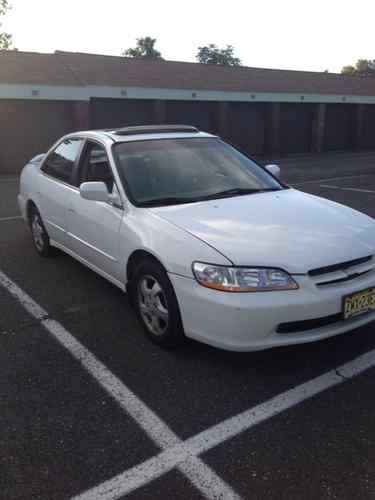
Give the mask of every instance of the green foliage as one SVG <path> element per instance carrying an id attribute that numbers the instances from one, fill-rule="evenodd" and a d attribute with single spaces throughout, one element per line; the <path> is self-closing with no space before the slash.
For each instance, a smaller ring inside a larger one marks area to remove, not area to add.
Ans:
<path id="1" fill-rule="evenodd" d="M 124 56 L 139 58 L 156 59 L 161 59 L 161 53 L 157 50 L 155 48 L 156 39 L 149 37 L 145 37 L 141 38 L 138 38 L 136 47 L 127 49 L 123 53 Z"/>
<path id="2" fill-rule="evenodd" d="M 9 33 L 5 33 L 1 32 L 2 24 L 1 22 L 0 24 L 0 50 L 8 50 L 12 48 L 12 37 Z M 10 7 L 9 2 L 8 0 L 0 0 L 0 16 L 4 16 L 6 14 Z"/>
<path id="3" fill-rule="evenodd" d="M 13 48 L 12 36 L 8 33 L 0 33 L 0 50 L 9 50 Z M 1 25 L 0 23 L 0 27 L 1 29 Z"/>
<path id="4" fill-rule="evenodd" d="M 349 65 L 343 67 L 341 73 L 346 75 L 357 76 L 371 76 L 375 77 L 375 59 L 371 60 L 361 59 L 356 62 L 355 66 Z"/>
<path id="5" fill-rule="evenodd" d="M 199 63 L 204 64 L 208 64 L 228 66 L 240 66 L 241 64 L 240 59 L 234 56 L 234 47 L 230 45 L 223 49 L 218 48 L 215 44 L 210 44 L 207 46 L 199 47 L 197 56 L 196 57 Z"/>
<path id="6" fill-rule="evenodd" d="M 8 0 L 0 0 L 0 16 L 5 14 L 10 7 L 9 2 Z"/>

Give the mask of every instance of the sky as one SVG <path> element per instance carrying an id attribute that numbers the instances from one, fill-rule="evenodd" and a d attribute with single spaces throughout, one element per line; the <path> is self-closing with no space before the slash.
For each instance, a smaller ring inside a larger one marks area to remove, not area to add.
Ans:
<path id="1" fill-rule="evenodd" d="M 151 36 L 157 39 L 157 48 L 167 60 L 194 61 L 199 46 L 214 43 L 222 47 L 229 44 L 235 46 L 235 53 L 246 66 L 318 71 L 339 72 L 344 65 L 353 64 L 358 58 L 375 59 L 375 37 L 374 32 L 375 0 L 256 0 L 199 0 L 180 1 L 176 0 L 106 0 L 10 0 L 13 7 L 4 20 L 4 29 L 12 33 L 16 48 L 25 51 L 52 52 L 58 50 L 120 55 L 123 50 L 134 45 L 138 37 Z"/>

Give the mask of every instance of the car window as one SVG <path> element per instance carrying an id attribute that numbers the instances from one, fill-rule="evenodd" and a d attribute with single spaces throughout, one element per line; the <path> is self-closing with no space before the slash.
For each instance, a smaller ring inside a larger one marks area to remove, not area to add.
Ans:
<path id="1" fill-rule="evenodd" d="M 55 150 L 50 153 L 44 163 L 42 170 L 43 171 L 50 176 L 69 184 L 73 184 L 72 180 L 72 176 L 75 163 L 79 155 L 83 140 L 79 138 L 70 138 L 65 140 L 56 147 Z"/>
<path id="2" fill-rule="evenodd" d="M 200 201 L 212 198 L 247 194 L 253 192 L 282 189 L 280 183 L 255 163 L 235 149 L 216 138 L 190 138 L 186 139 L 167 139 L 140 141 L 119 143 L 114 146 L 114 155 L 120 175 L 132 201 L 140 206 L 153 203 L 157 204 Z"/>
<path id="3" fill-rule="evenodd" d="M 111 169 L 106 151 L 104 147 L 97 143 L 92 141 L 88 141 L 81 164 L 79 184 L 86 182 L 100 181 L 106 184 L 109 192 L 112 193 L 114 181 Z"/>

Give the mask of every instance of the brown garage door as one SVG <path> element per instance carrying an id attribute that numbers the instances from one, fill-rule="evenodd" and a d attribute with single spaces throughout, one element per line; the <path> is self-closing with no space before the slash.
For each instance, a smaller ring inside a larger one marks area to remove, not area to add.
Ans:
<path id="1" fill-rule="evenodd" d="M 93 127 L 98 129 L 103 128 L 119 127 L 137 125 L 146 125 L 154 123 L 154 100 L 130 99 L 92 99 L 91 103 L 92 123 Z"/>
<path id="2" fill-rule="evenodd" d="M 224 139 L 228 140 L 232 144 L 242 150 L 250 154 L 259 154 L 263 152 L 264 146 L 265 122 L 265 105 L 262 103 L 245 103 L 237 102 L 228 104 L 226 131 Z"/>
<path id="3" fill-rule="evenodd" d="M 355 105 L 347 104 L 328 104 L 326 111 L 326 121 L 324 143 L 324 149 L 327 151 L 340 151 L 353 149 L 355 145 Z"/>
<path id="4" fill-rule="evenodd" d="M 370 149 L 375 150 L 375 105 L 366 105 L 364 114 L 363 123 L 362 135 L 360 141 L 360 147 L 363 149 Z"/>
<path id="5" fill-rule="evenodd" d="M 192 125 L 205 132 L 216 132 L 215 113 L 215 103 L 203 101 L 168 101 L 166 103 L 166 123 L 171 124 L 179 124 Z"/>
<path id="6" fill-rule="evenodd" d="M 0 174 L 18 174 L 27 161 L 37 154 L 46 152 L 58 138 L 74 130 L 74 102 L 52 101 L 10 100 L 0 100 Z"/>
<path id="7" fill-rule="evenodd" d="M 281 153 L 287 154 L 290 153 L 308 153 L 311 149 L 312 129 L 314 105 L 312 104 L 298 103 L 282 103 L 280 109 L 280 145 Z"/>

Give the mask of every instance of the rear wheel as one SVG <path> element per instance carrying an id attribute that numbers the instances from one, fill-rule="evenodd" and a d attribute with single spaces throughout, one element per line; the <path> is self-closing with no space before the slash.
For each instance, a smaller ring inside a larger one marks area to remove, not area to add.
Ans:
<path id="1" fill-rule="evenodd" d="M 30 225 L 34 246 L 37 251 L 41 256 L 48 257 L 53 255 L 53 247 L 51 247 L 48 234 L 46 231 L 38 209 L 34 206 L 31 210 L 30 215 Z"/>
<path id="2" fill-rule="evenodd" d="M 147 335 L 152 341 L 163 347 L 173 347 L 182 343 L 185 339 L 180 314 L 179 308 L 173 287 L 164 269 L 157 263 L 151 260 L 144 260 L 136 269 L 132 281 L 131 288 L 132 300 L 137 312 L 138 316 Z"/>

